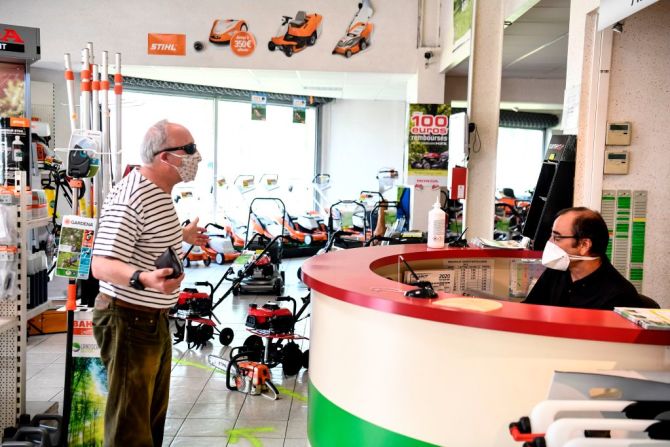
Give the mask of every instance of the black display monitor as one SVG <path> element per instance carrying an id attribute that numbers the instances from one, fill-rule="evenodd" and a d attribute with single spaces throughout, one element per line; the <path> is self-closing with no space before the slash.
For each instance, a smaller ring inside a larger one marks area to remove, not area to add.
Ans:
<path id="1" fill-rule="evenodd" d="M 543 250 L 546 243 L 549 238 L 554 219 L 560 210 L 573 206 L 573 199 L 575 164 L 576 135 L 553 135 L 546 151 L 543 163 L 533 195 L 528 213 L 523 229 L 522 234 L 532 240 L 531 247 L 535 250 Z"/>

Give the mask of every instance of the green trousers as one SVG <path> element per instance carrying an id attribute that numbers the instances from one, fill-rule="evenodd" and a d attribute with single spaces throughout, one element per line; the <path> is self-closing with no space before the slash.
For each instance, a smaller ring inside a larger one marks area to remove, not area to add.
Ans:
<path id="1" fill-rule="evenodd" d="M 165 421 L 169 397 L 172 345 L 167 314 L 163 312 L 148 312 L 120 307 L 111 302 L 102 306 L 96 305 L 93 314 L 93 330 L 96 341 L 101 351 L 101 359 L 106 368 L 108 383 L 108 394 L 104 422 L 106 447 L 157 447 L 162 445 Z"/>

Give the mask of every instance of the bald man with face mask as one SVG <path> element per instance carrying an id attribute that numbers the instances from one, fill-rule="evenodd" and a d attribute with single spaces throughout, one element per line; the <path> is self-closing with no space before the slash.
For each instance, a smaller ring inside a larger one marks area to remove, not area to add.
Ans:
<path id="1" fill-rule="evenodd" d="M 143 165 L 130 173 L 116 185 L 104 202 L 92 255 L 92 272 L 100 281 L 100 293 L 96 299 L 93 315 L 93 331 L 108 377 L 108 396 L 105 414 L 105 446 L 154 447 L 162 445 L 169 397 L 172 345 L 167 312 L 177 302 L 179 288 L 185 274 L 173 274 L 173 268 L 157 268 L 154 261 L 170 249 L 180 256 L 182 241 L 195 245 L 203 245 L 208 239 L 203 228 L 197 226 L 197 218 L 185 227 L 181 227 L 171 196 L 172 189 L 177 183 L 194 181 L 201 158 L 190 131 L 184 126 L 164 120 L 155 124 L 147 131 L 141 147 Z"/>
<path id="2" fill-rule="evenodd" d="M 609 235 L 606 223 L 598 212 L 582 207 L 564 209 L 559 212 L 553 224 L 551 235 L 544 249 L 542 262 L 547 268 L 523 302 L 527 304 L 535 304 L 568 307 L 609 310 L 618 307 L 644 307 L 634 286 L 613 267 L 606 256 Z"/>

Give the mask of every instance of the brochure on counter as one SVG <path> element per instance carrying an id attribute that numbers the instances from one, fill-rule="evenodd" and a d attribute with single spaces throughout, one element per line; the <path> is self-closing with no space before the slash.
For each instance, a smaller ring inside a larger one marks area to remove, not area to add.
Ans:
<path id="1" fill-rule="evenodd" d="M 521 250 L 525 248 L 520 242 L 512 240 L 505 240 L 501 241 L 482 238 L 474 238 L 473 243 L 475 246 L 483 248 L 513 249 Z"/>
<path id="2" fill-rule="evenodd" d="M 670 309 L 631 308 L 623 307 L 615 307 L 614 310 L 618 314 L 645 329 L 662 330 L 670 330 Z"/>

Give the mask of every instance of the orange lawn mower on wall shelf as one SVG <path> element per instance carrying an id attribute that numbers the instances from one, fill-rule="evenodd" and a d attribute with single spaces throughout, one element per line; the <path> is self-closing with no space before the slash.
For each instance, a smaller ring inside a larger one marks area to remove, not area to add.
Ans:
<path id="1" fill-rule="evenodd" d="M 303 11 L 298 11 L 295 18 L 288 16 L 282 16 L 282 22 L 276 36 L 271 39 L 268 43 L 268 49 L 271 51 L 278 49 L 283 52 L 288 57 L 295 53 L 315 44 L 317 39 L 321 35 L 322 21 L 323 17 L 315 13 L 308 14 Z"/>
<path id="2" fill-rule="evenodd" d="M 214 21 L 208 40 L 212 43 L 219 45 L 229 45 L 234 35 L 239 32 L 244 32 L 248 31 L 248 25 L 244 20 L 228 19 L 218 19 Z"/>
<path id="3" fill-rule="evenodd" d="M 331 54 L 340 54 L 349 59 L 353 55 L 361 52 L 367 49 L 370 45 L 372 41 L 372 37 L 374 26 L 369 20 L 372 16 L 374 12 L 369 0 L 358 3 L 358 9 L 347 29 L 346 33 L 337 43 Z"/>

